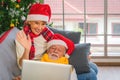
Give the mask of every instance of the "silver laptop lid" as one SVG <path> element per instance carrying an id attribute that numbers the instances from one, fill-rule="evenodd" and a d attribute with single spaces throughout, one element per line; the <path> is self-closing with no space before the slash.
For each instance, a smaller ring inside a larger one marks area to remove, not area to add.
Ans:
<path id="1" fill-rule="evenodd" d="M 28 60 L 24 60 L 23 62 L 22 73 L 22 80 L 70 80 L 71 68 L 73 67 L 70 65 L 61 64 L 55 63 L 44 62 L 36 61 Z"/>

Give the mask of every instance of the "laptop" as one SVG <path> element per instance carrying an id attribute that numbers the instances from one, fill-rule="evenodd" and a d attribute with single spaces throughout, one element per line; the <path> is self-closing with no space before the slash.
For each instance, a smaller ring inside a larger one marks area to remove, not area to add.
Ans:
<path id="1" fill-rule="evenodd" d="M 72 66 L 70 65 L 61 64 L 46 62 L 35 61 L 29 60 L 23 60 L 23 64 L 22 67 L 23 65 L 22 70 L 22 77 L 21 75 L 22 80 L 70 80 L 71 70 Z"/>

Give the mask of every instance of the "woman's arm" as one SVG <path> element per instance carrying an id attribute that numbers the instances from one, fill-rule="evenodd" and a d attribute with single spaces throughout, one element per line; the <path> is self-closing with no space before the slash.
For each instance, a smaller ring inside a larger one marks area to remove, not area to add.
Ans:
<path id="1" fill-rule="evenodd" d="M 16 50 L 17 52 L 18 64 L 20 68 L 22 65 L 23 58 L 24 59 L 29 59 L 29 54 L 31 46 L 31 40 L 29 34 L 27 37 L 26 35 L 23 30 L 21 32 L 20 30 L 17 34 L 16 39 Z"/>
<path id="2" fill-rule="evenodd" d="M 23 59 L 29 60 L 29 55 L 30 49 L 25 49 L 25 50 L 22 56 L 19 60 L 19 65 L 22 66 L 22 63 Z"/>

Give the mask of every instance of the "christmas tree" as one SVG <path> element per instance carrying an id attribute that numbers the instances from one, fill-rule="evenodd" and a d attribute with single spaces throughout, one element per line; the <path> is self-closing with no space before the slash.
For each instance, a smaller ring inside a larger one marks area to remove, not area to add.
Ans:
<path id="1" fill-rule="evenodd" d="M 29 8 L 31 5 L 32 4 L 36 2 L 44 3 L 43 2 L 43 0 L 0 0 L 0 34 L 5 31 L 13 27 L 19 27 L 17 28 L 21 29 L 27 16 L 29 9 Z"/>

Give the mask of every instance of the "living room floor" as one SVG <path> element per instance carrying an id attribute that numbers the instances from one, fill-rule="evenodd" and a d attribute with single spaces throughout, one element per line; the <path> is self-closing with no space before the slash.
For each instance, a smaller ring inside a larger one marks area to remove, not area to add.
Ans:
<path id="1" fill-rule="evenodd" d="M 98 73 L 97 78 L 98 76 L 98 80 L 120 80 L 120 66 L 98 66 L 98 71 L 99 69 Z"/>

